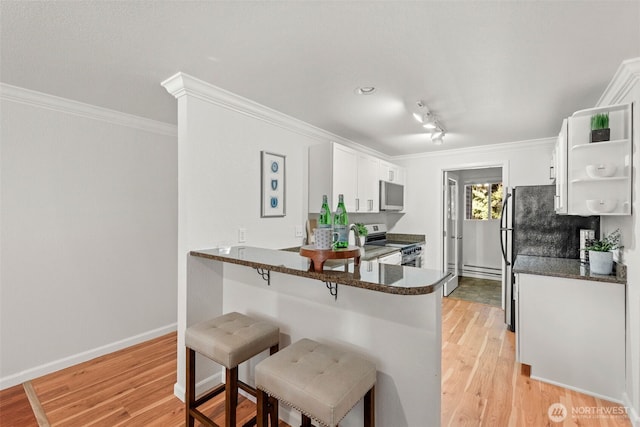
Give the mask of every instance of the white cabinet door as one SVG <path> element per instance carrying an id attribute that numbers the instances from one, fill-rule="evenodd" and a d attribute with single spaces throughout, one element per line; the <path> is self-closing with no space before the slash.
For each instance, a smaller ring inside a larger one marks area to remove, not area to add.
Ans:
<path id="1" fill-rule="evenodd" d="M 379 212 L 379 182 L 378 177 L 379 159 L 359 152 L 358 157 L 357 175 L 358 173 L 357 187 L 356 212 L 369 213 Z"/>
<path id="2" fill-rule="evenodd" d="M 382 180 L 398 183 L 398 179 L 399 167 L 391 163 L 381 160 L 379 168 L 379 179 Z"/>
<path id="3" fill-rule="evenodd" d="M 355 212 L 357 205 L 358 155 L 356 151 L 344 146 L 337 144 L 333 144 L 333 195 L 332 200 L 334 206 L 331 206 L 332 211 L 336 209 L 339 194 L 343 194 L 345 205 L 347 212 Z"/>
<path id="4" fill-rule="evenodd" d="M 556 143 L 554 159 L 556 193 L 554 203 L 556 214 L 568 214 L 567 203 L 567 152 L 568 122 L 566 118 L 562 124 L 561 130 Z"/>
<path id="5" fill-rule="evenodd" d="M 378 179 L 386 181 L 393 182 L 399 184 L 405 184 L 406 178 L 406 172 L 405 168 L 399 166 L 386 161 L 380 160 L 379 165 L 379 170 Z"/>
<path id="6" fill-rule="evenodd" d="M 625 388 L 625 288 L 623 284 L 524 274 L 518 274 L 517 282 L 518 326 L 516 331 L 519 347 L 519 362 L 531 365 L 531 377 L 619 401 Z"/>

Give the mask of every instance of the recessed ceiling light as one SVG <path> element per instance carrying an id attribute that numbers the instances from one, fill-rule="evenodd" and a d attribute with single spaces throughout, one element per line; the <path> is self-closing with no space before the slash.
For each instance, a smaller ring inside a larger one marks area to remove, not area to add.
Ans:
<path id="1" fill-rule="evenodd" d="M 360 87 L 356 88 L 355 93 L 359 95 L 369 95 L 373 94 L 376 90 L 376 88 L 372 86 L 362 86 L 364 87 Z"/>

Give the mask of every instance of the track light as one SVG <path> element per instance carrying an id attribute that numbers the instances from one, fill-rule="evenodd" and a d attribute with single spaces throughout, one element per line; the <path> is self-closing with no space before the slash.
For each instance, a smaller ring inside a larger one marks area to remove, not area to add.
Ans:
<path id="1" fill-rule="evenodd" d="M 428 116 L 428 120 L 425 120 L 423 123 L 423 127 L 426 129 L 434 129 L 438 128 L 437 122 L 432 114 L 429 114 Z"/>
<path id="2" fill-rule="evenodd" d="M 431 137 L 431 140 L 434 145 L 442 145 L 443 143 L 443 141 L 444 133 L 433 133 Z"/>
<path id="3" fill-rule="evenodd" d="M 440 124 L 438 118 L 434 114 L 430 112 L 425 102 L 420 100 L 416 102 L 419 111 L 412 113 L 413 117 L 424 126 L 423 127 L 431 131 L 431 139 L 434 144 L 438 145 L 442 144 L 445 131 L 444 127 Z"/>

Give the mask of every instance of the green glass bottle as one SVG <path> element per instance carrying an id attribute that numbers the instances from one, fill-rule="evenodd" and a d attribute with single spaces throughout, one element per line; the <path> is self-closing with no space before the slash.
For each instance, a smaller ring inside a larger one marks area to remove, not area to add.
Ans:
<path id="1" fill-rule="evenodd" d="M 332 220 L 331 213 L 328 203 L 327 195 L 323 195 L 323 200 L 318 221 L 318 228 L 331 228 L 332 224 Z"/>
<path id="2" fill-rule="evenodd" d="M 334 219 L 333 224 L 334 232 L 337 233 L 337 237 L 334 246 L 335 249 L 346 248 L 348 247 L 348 235 L 349 231 L 348 224 L 348 215 L 344 203 L 344 199 L 343 194 L 339 194 L 339 201 L 334 215 Z"/>

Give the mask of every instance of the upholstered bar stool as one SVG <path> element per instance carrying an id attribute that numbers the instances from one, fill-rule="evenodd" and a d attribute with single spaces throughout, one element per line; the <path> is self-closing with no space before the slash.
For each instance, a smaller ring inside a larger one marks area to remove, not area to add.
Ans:
<path id="1" fill-rule="evenodd" d="M 376 379 L 376 368 L 373 363 L 355 354 L 307 339 L 302 339 L 262 361 L 255 367 L 255 377 L 257 392 L 257 427 L 266 426 L 269 409 L 269 400 L 273 398 L 300 411 L 302 415 L 302 427 L 310 427 L 312 418 L 327 427 L 335 427 L 344 416 L 364 397 L 364 427 L 371 427 L 375 425 L 374 391 Z"/>
<path id="2" fill-rule="evenodd" d="M 188 328 L 185 334 L 186 356 L 186 394 L 185 398 L 187 427 L 194 426 L 194 418 L 206 426 L 219 427 L 214 422 L 196 408 L 202 404 L 225 391 L 225 406 L 226 418 L 225 427 L 236 427 L 236 409 L 238 398 L 238 387 L 255 396 L 257 391 L 252 387 L 238 379 L 238 365 L 250 359 L 265 350 L 270 349 L 270 354 L 274 354 L 278 351 L 279 343 L 279 328 L 264 321 L 256 320 L 239 313 L 233 312 L 194 325 Z M 196 352 L 201 354 L 214 361 L 226 368 L 226 383 L 219 385 L 197 400 L 195 394 L 195 356 Z M 277 405 L 267 408 L 273 420 L 278 420 Z"/>

